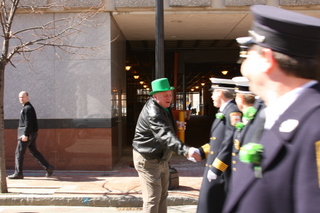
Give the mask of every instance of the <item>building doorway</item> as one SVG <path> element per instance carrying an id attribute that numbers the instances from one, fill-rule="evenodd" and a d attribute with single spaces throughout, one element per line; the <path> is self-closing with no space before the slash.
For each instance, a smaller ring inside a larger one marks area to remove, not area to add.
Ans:
<path id="1" fill-rule="evenodd" d="M 177 80 L 175 109 L 180 110 L 190 110 L 191 114 L 190 118 L 187 122 L 187 129 L 185 133 L 185 143 L 188 145 L 198 147 L 209 141 L 209 137 L 211 126 L 217 110 L 213 105 L 211 97 L 211 84 L 210 77 L 222 78 L 226 78 L 230 79 L 236 76 L 240 76 L 240 65 L 235 62 L 238 60 L 239 49 L 235 41 L 228 41 L 222 40 L 219 46 L 219 41 L 212 42 L 220 47 L 207 46 L 199 44 L 202 42 L 211 43 L 207 41 L 199 41 L 190 46 L 190 41 L 183 46 L 184 41 L 176 42 L 177 47 L 173 48 L 172 41 L 165 41 L 165 76 L 169 79 L 171 86 L 175 80 Z M 127 41 L 127 64 L 131 65 L 131 69 L 127 73 L 127 124 L 127 144 L 131 145 L 137 120 L 144 103 L 150 98 L 149 93 L 151 90 L 151 82 L 154 78 L 155 57 L 154 48 L 151 41 Z M 174 68 L 175 62 L 175 56 L 178 52 L 178 73 L 176 74 Z M 222 48 L 221 44 L 229 44 Z M 176 75 L 177 79 L 174 79 Z"/>

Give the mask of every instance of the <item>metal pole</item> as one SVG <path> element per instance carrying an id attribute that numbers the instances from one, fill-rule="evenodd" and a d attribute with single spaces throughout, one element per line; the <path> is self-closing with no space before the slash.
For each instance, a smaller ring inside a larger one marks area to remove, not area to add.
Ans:
<path id="1" fill-rule="evenodd" d="M 182 94 L 183 98 L 183 110 L 186 110 L 186 78 L 185 73 L 182 74 L 183 84 L 183 96 Z"/>
<path id="2" fill-rule="evenodd" d="M 155 33 L 156 31 L 155 40 L 156 40 L 155 45 L 155 77 L 156 79 L 165 77 L 164 70 L 164 17 L 163 0 L 156 0 L 156 26 Z"/>
<path id="3" fill-rule="evenodd" d="M 175 88 L 173 98 L 174 105 L 174 109 L 176 110 L 177 104 L 177 96 L 178 80 L 178 54 L 176 51 L 174 54 L 174 86 Z"/>

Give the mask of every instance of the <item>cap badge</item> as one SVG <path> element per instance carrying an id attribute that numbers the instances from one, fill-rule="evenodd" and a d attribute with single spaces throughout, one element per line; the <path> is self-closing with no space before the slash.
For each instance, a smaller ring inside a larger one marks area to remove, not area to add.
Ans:
<path id="1" fill-rule="evenodd" d="M 255 41 L 258 42 L 262 43 L 265 39 L 265 36 L 260 35 L 254 31 L 252 30 L 250 30 L 248 31 L 250 36 L 252 36 Z"/>

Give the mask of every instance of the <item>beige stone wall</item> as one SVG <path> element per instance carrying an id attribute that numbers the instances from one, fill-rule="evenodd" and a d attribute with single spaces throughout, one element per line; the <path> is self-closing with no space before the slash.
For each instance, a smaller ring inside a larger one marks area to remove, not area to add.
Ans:
<path id="1" fill-rule="evenodd" d="M 20 0 L 20 4 L 24 6 L 33 6 L 42 7 L 50 5 L 60 6 L 71 7 L 75 7 L 83 8 L 88 7 L 86 8 L 94 7 L 98 7 L 102 5 L 106 1 L 102 0 Z"/>
<path id="2" fill-rule="evenodd" d="M 49 11 L 53 10 L 59 12 L 67 10 L 78 10 L 92 8 L 90 9 L 99 8 L 103 8 L 107 10 L 115 11 L 123 8 L 154 8 L 156 5 L 155 1 L 145 0 L 21 0 L 21 4 L 25 6 L 36 6 Z M 228 9 L 228 7 L 250 6 L 256 4 L 280 6 L 299 6 L 316 5 L 320 5 L 320 0 L 253 0 L 164 0 L 164 7 L 168 9 L 183 8 L 210 8 L 214 9 L 217 8 L 222 9 L 220 8 Z"/>
<path id="3" fill-rule="evenodd" d="M 248 6 L 259 4 L 264 5 L 272 5 L 279 6 L 277 5 L 289 6 L 293 6 L 320 5 L 320 0 L 164 0 L 164 5 L 168 5 L 171 9 L 179 7 L 198 7 L 213 8 L 218 7 L 222 8 L 223 6 L 227 7 L 231 7 Z M 115 0 L 115 8 L 132 7 L 138 7 L 142 8 L 151 7 L 155 7 L 155 1 L 143 0 L 134 0 L 136 1 L 128 0 Z"/>
<path id="4" fill-rule="evenodd" d="M 259 4 L 265 5 L 266 4 L 266 0 L 225 0 L 225 6 L 248 6 L 252 5 Z"/>
<path id="5" fill-rule="evenodd" d="M 318 0 L 295 0 L 297 1 L 289 0 L 280 0 L 280 5 L 286 6 L 285 5 L 291 6 L 310 5 L 320 5 L 320 1 Z"/>
<path id="6" fill-rule="evenodd" d="M 57 48 L 47 47 L 42 50 L 35 52 L 27 56 L 29 61 L 25 61 L 21 56 L 15 57 L 12 62 L 15 64 L 16 68 L 10 65 L 7 66 L 5 77 L 5 119 L 18 119 L 21 106 L 17 98 L 18 93 L 22 90 L 27 90 L 30 94 L 30 99 L 37 111 L 38 118 L 43 119 L 92 118 L 112 118 L 111 87 L 111 78 L 112 74 L 111 65 L 112 58 L 111 53 L 111 21 L 109 13 L 100 13 L 88 25 L 80 27 L 80 33 L 68 37 L 64 39 L 65 44 L 81 47 L 100 47 L 92 52 L 88 50 L 77 50 L 77 54 L 72 54 L 62 51 Z M 47 13 L 45 14 L 20 14 L 16 17 L 13 31 L 29 26 L 35 26 L 43 24 L 56 19 L 72 16 L 74 14 L 62 13 Z M 30 35 L 23 38 L 28 40 Z M 125 75 L 124 69 L 122 74 Z"/>

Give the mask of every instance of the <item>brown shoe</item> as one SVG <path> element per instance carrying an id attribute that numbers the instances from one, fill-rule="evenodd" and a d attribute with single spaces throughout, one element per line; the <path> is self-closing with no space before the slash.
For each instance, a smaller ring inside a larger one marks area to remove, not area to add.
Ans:
<path id="1" fill-rule="evenodd" d="M 9 175 L 8 178 L 9 179 L 23 179 L 24 178 L 22 174 L 18 175 L 20 174 L 11 174 L 13 175 Z"/>
<path id="2" fill-rule="evenodd" d="M 46 169 L 46 175 L 44 176 L 49 177 L 52 175 L 52 174 L 54 170 L 54 167 L 50 166 Z"/>

